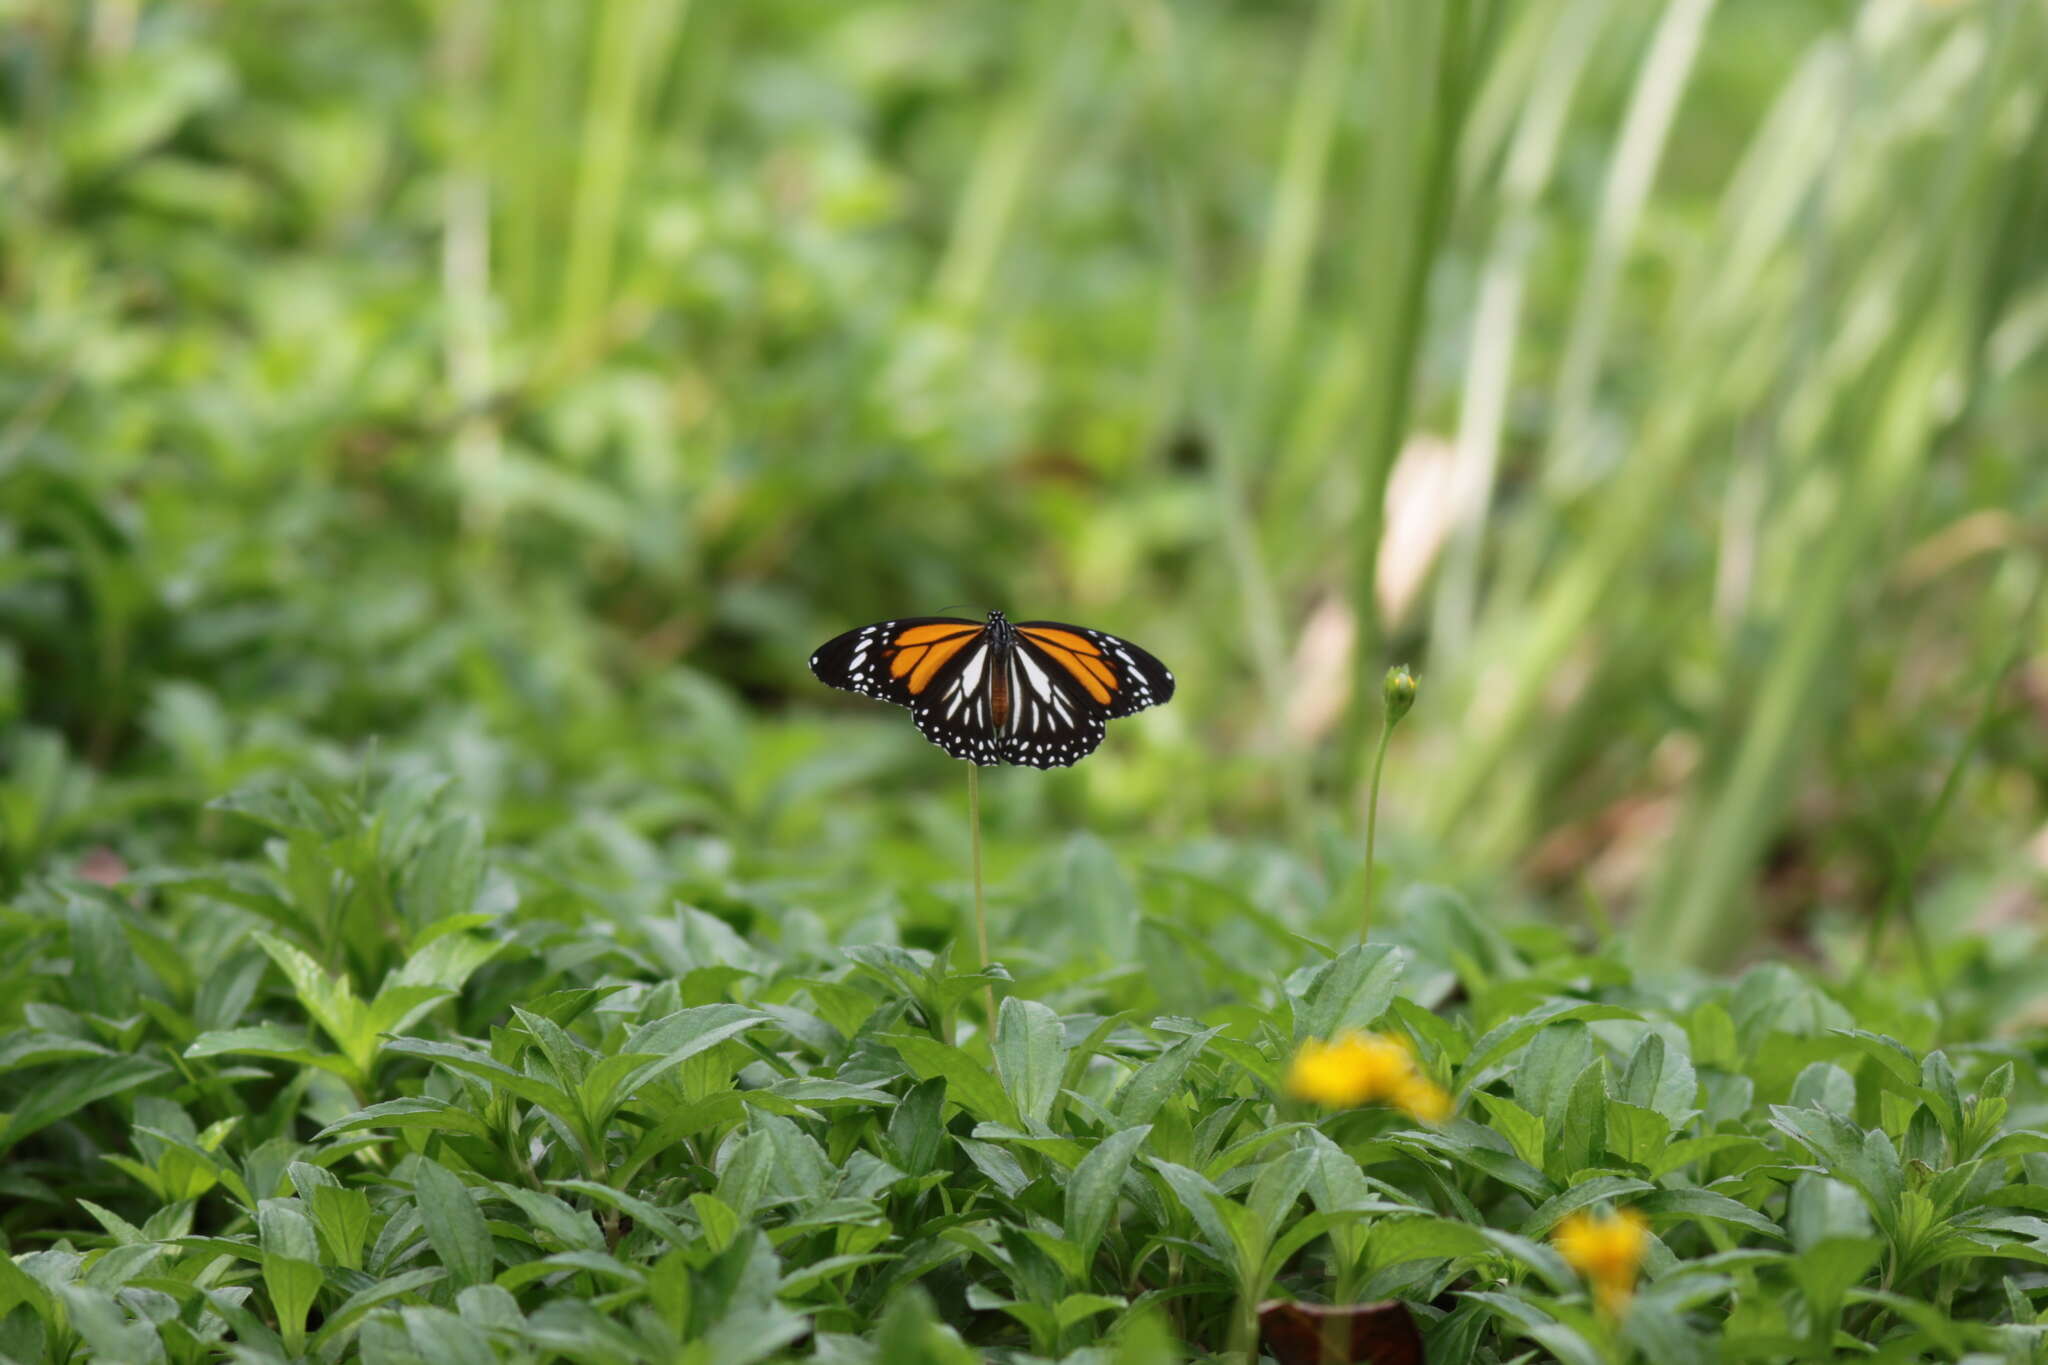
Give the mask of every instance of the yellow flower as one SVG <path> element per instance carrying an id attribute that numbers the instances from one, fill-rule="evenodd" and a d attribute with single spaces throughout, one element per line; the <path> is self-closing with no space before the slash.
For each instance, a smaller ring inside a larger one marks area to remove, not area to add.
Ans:
<path id="1" fill-rule="evenodd" d="M 1451 1110 L 1451 1098 L 1443 1089 L 1418 1072 L 1406 1080 L 1396 1089 L 1391 1098 L 1395 1105 L 1412 1116 L 1430 1123 L 1438 1123 L 1449 1117 Z"/>
<path id="2" fill-rule="evenodd" d="M 1449 1114 L 1449 1096 L 1420 1072 L 1411 1047 L 1404 1037 L 1365 1033 L 1345 1033 L 1328 1042 L 1310 1038 L 1301 1045 L 1290 1067 L 1286 1085 L 1290 1094 L 1333 1110 L 1377 1102 L 1390 1102 L 1415 1117 L 1434 1122 Z"/>
<path id="3" fill-rule="evenodd" d="M 1629 1301 L 1649 1242 L 1648 1221 L 1636 1210 L 1623 1209 L 1610 1216 L 1599 1217 L 1575 1212 L 1561 1221 L 1550 1240 L 1568 1264 L 1585 1276 L 1593 1288 L 1596 1301 L 1606 1313 L 1618 1313 Z"/>

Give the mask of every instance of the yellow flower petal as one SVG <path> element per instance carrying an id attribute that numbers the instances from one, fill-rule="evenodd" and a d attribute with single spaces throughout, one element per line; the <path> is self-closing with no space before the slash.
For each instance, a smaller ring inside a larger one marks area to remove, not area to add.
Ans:
<path id="1" fill-rule="evenodd" d="M 1625 1306 L 1633 1290 L 1648 1246 L 1649 1236 L 1647 1220 L 1634 1209 L 1622 1209 L 1610 1217 L 1579 1213 L 1562 1220 L 1550 1239 L 1565 1261 L 1587 1279 L 1602 1310 L 1613 1314 Z"/>
<path id="2" fill-rule="evenodd" d="M 1328 1108 L 1346 1108 L 1374 1102 L 1390 1102 L 1412 1114 L 1434 1121 L 1449 1112 L 1448 1098 L 1419 1072 L 1411 1045 L 1405 1037 L 1375 1034 L 1347 1033 L 1327 1042 L 1310 1038 L 1301 1045 L 1289 1069 L 1287 1087 L 1290 1094 Z"/>

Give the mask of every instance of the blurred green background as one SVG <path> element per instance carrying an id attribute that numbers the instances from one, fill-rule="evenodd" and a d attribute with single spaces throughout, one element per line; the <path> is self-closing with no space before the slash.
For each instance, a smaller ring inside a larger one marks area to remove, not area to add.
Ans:
<path id="1" fill-rule="evenodd" d="M 1182 689 L 1069 774 L 1004 770 L 985 783 L 999 913 L 1013 939 L 1086 880 L 1227 867 L 1249 905 L 1289 925 L 1339 931 L 1355 912 L 1360 779 L 1388 663 L 1413 663 L 1424 688 L 1390 761 L 1380 850 L 1398 875 L 1462 886 L 1491 908 L 1613 916 L 1653 960 L 1715 964 L 1849 941 L 1909 882 L 1938 929 L 2032 934 L 2048 878 L 2048 651 L 2037 597 L 2048 518 L 2048 10 L 2033 0 L 1291 0 L 968 0 L 942 5 L 800 1 L 0 0 L 0 895 L 45 873 L 234 857 L 253 836 L 202 803 L 267 777 L 447 772 L 499 839 L 653 893 L 790 915 L 821 903 L 939 939 L 955 926 L 965 863 L 962 775 L 897 712 L 824 690 L 804 662 L 828 634 L 886 616 L 995 607 L 1127 633 L 1168 660 Z"/>

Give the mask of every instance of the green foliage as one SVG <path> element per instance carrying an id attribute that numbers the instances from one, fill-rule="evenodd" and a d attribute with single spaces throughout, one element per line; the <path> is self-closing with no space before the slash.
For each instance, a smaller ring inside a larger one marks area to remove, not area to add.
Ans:
<path id="1" fill-rule="evenodd" d="M 0 0 L 0 1362 L 1049 1362 L 1112 1365 L 1251 1358 L 1263 1298 L 1403 1303 L 1440 1361 L 2036 1360 L 2048 1346 L 2048 1155 L 2040 898 L 2043 350 L 2048 350 L 2048 17 L 2030 0 L 1442 0 L 522 4 Z M 824 695 L 801 663 L 818 640 L 857 621 L 969 603 L 1099 622 L 1155 647 L 1184 684 L 1075 774 L 991 774 L 983 787 L 996 961 L 972 971 L 958 772 L 890 715 Z M 1283 1093 L 1293 1050 L 1351 1028 L 1403 1034 L 1457 1110 L 1439 1127 L 1377 1109 L 1322 1115 Z M 1549 1238 L 1569 1218 L 1623 1206 L 1649 1222 L 1644 1278 L 1624 1315 L 1602 1309 Z M 1415 659 L 1427 691 L 1386 747 L 1387 867 L 1351 826 L 1389 655 Z"/>
<path id="2" fill-rule="evenodd" d="M 844 918 L 849 937 L 757 912 L 748 931 L 683 903 L 591 933 L 604 905 L 571 858 L 486 849 L 474 826 L 397 780 L 370 788 L 249 792 L 219 807 L 270 831 L 269 845 L 204 877 L 136 875 L 120 888 L 39 881 L 7 911 L 10 952 L 25 969 L 0 1034 L 12 1255 L 0 1272 L 0 1349 L 15 1360 L 497 1360 L 1058 1359 L 1238 1358 L 1264 1298 L 1403 1299 L 1438 1352 L 1505 1362 L 1537 1344 L 1563 1360 L 1830 1360 L 1862 1342 L 1887 1358 L 1957 1359 L 2029 1339 L 2041 1317 L 2028 1292 L 2048 1250 L 2048 1105 L 2037 1057 L 2010 1044 L 1944 1039 L 1926 1003 L 1877 979 L 1849 987 L 1767 963 L 1726 984 L 1645 975 L 1554 930 L 1515 929 L 1479 963 L 1462 947 L 1481 925 L 1453 892 L 1412 887 L 1390 907 L 1387 942 L 1335 951 L 1302 936 L 1248 950 L 1234 971 L 1195 965 L 1179 983 L 1013 952 L 988 976 Z M 1375 1108 L 1319 1117 L 1278 1087 L 1297 1040 L 1352 1028 L 1404 1031 L 1460 1104 L 1441 1127 Z M 1546 1238 L 1573 1212 L 1634 1208 L 1654 1232 L 1641 1288 L 1619 1321 L 1601 1313 Z M 1187 899 L 1175 878 L 1141 874 L 1129 890 L 1144 925 L 1172 916 L 1197 936 L 1230 937 L 1234 898 Z M 379 952 L 311 954 L 338 912 Z M 1239 897 L 1271 873 L 1252 865 L 1217 875 Z M 992 1035 L 978 1005 L 985 983 L 1004 993 Z"/>
<path id="3" fill-rule="evenodd" d="M 804 657 L 849 622 L 967 603 L 1070 614 L 1141 638 L 1194 683 L 1033 808 L 1111 831 L 1276 823 L 1297 844 L 1365 762 L 1387 653 L 1415 660 L 1430 690 L 1390 755 L 1437 777 L 1387 794 L 1391 857 L 1437 881 L 1483 880 L 1549 837 L 1542 879 L 1649 901 L 1648 948 L 1685 963 L 1739 953 L 1763 924 L 1828 916 L 1800 887 L 1880 894 L 1929 809 L 1924 783 L 1969 734 L 1978 764 L 1914 867 L 1986 869 L 2040 827 L 2043 752 L 2026 691 L 1987 679 L 2025 624 L 2042 508 L 2042 70 L 2048 27 L 2028 0 L 1761 0 L 1220 3 L 849 5 L 822 19 L 805 3 L 206 5 L 184 0 L 8 0 L 0 52 L 0 890 L 58 854 L 268 774 L 343 776 L 369 736 L 457 781 L 505 839 L 524 842 L 596 803 L 708 827 L 746 847 L 802 844 L 790 808 L 884 770 L 943 771 L 888 719 L 838 702 L 829 750 Z M 320 927 L 365 952 L 339 903 Z"/>

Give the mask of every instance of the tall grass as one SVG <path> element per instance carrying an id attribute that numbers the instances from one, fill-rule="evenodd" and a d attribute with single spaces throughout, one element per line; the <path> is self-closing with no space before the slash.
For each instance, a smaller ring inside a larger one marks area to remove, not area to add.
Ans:
<path id="1" fill-rule="evenodd" d="M 1385 0 L 1375 10 L 1369 52 L 1373 112 L 1364 189 L 1368 199 L 1361 247 L 1373 275 L 1361 301 L 1371 360 L 1363 375 L 1357 420 L 1358 518 L 1352 542 L 1352 608 L 1358 622 L 1359 641 L 1342 770 L 1350 782 L 1364 771 L 1374 678 L 1378 676 L 1378 560 L 1387 480 L 1409 424 L 1418 361 L 1423 349 L 1429 287 L 1450 221 L 1462 124 L 1485 68 L 1498 7 L 1486 0 L 1448 0 L 1442 5 L 1416 6 Z"/>
<path id="2" fill-rule="evenodd" d="M 112 764 L 142 736 L 153 686 L 206 672 L 188 637 L 232 639 L 250 599 L 362 623 L 357 655 L 293 695 L 336 732 L 410 711 L 378 672 L 396 639 L 417 649 L 420 673 L 498 719 L 698 670 L 775 703 L 804 689 L 803 651 L 830 624 L 975 600 L 1080 615 L 1157 645 L 1187 682 L 1170 711 L 1124 730 L 1083 779 L 1016 804 L 992 780 L 989 814 L 1248 827 L 1356 795 L 1384 665 L 1414 658 L 1431 691 L 1389 756 L 1388 849 L 1408 867 L 1481 883 L 1556 845 L 1578 849 L 1545 885 L 1591 875 L 1634 907 L 1647 954 L 1694 962 L 1753 943 L 1762 863 L 1812 850 L 1807 810 L 1858 807 L 1873 727 L 1903 770 L 1937 769 L 1962 715 L 1912 713 L 1924 657 L 1982 663 L 1985 571 L 1976 561 L 1928 586 L 1900 569 L 1914 545 L 1978 513 L 2037 518 L 2044 320 L 2044 15 L 2027 0 L 1617 4 L 1615 0 L 967 5 L 946 10 L 614 0 L 584 6 L 398 5 L 369 20 L 173 2 L 75 7 L 41 2 L 6 34 L 0 122 L 4 563 L 12 710 Z M 1451 504 L 1392 508 L 1441 532 L 1422 601 L 1381 620 L 1379 567 L 1391 474 L 1451 436 Z M 380 74 L 360 92 L 318 96 L 336 43 Z M 470 634 L 426 642 L 423 624 L 420 592 Z M 2039 816 L 2038 802 L 1992 808 L 2009 843 Z M 1912 640 L 1913 669 L 1878 667 L 1894 633 Z M 502 611 L 467 611 L 483 562 Z M 1950 821 L 1925 863 L 1969 847 Z M 136 476 L 167 451 L 183 483 Z"/>

